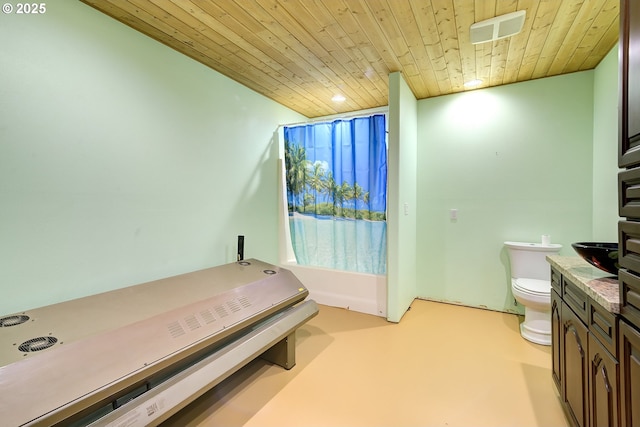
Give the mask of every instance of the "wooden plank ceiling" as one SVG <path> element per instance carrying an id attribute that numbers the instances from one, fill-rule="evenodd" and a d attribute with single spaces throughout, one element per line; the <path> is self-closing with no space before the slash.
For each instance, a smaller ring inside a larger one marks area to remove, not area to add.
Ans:
<path id="1" fill-rule="evenodd" d="M 85 3 L 281 104 L 310 118 L 383 106 L 388 104 L 388 74 L 400 70 L 417 99 L 421 99 L 468 90 L 463 85 L 467 80 L 482 79 L 481 88 L 591 69 L 597 65 L 618 40 L 619 0 L 80 0 Z M 473 23 L 518 10 L 526 10 L 524 29 L 516 36 L 473 46 L 469 40 L 469 28 Z M 342 102 L 331 101 L 337 93 L 347 98 Z"/>

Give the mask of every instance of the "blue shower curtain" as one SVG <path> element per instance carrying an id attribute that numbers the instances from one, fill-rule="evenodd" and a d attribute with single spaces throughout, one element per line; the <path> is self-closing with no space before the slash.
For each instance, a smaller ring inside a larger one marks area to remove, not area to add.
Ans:
<path id="1" fill-rule="evenodd" d="M 358 118 L 284 128 L 287 198 L 289 213 L 289 223 L 294 253 L 299 264 L 376 274 L 386 274 L 386 204 L 387 170 L 386 128 L 384 114 Z"/>

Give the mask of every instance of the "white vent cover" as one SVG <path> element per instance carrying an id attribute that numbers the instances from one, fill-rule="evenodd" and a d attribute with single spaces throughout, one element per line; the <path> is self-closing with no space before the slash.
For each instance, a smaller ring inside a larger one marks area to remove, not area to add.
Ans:
<path id="1" fill-rule="evenodd" d="M 472 45 L 500 39 L 514 35 L 521 31 L 525 19 L 526 11 L 522 10 L 488 19 L 471 25 L 470 30 L 470 37 Z"/>

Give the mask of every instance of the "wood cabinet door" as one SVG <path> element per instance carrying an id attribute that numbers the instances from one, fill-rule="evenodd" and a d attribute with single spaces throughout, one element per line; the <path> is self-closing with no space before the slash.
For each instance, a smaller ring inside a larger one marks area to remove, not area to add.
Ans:
<path id="1" fill-rule="evenodd" d="M 561 313 L 562 301 L 558 293 L 553 289 L 551 293 L 551 333 L 552 341 L 551 345 L 552 349 L 552 377 L 561 396 L 564 399 L 562 395 L 562 358 L 563 350 L 561 346 L 562 340 L 562 328 Z"/>
<path id="2" fill-rule="evenodd" d="M 622 0 L 620 12 L 620 79 L 621 83 L 619 120 L 619 167 L 628 167 L 640 164 L 640 3 L 636 0 Z"/>
<path id="3" fill-rule="evenodd" d="M 563 388 L 562 394 L 570 420 L 575 427 L 588 427 L 589 400 L 588 387 L 589 364 L 588 357 L 588 330 L 577 315 L 563 302 L 561 311 L 562 327 L 562 345 L 564 349 L 564 359 L 562 364 Z"/>
<path id="4" fill-rule="evenodd" d="M 621 385 L 620 390 L 621 412 L 620 425 L 623 427 L 634 427 L 640 425 L 640 332 L 628 324 L 624 321 L 620 321 L 619 327 L 620 335 L 619 345 L 620 371 L 620 381 Z"/>
<path id="5" fill-rule="evenodd" d="M 590 409 L 590 427 L 617 427 L 619 418 L 618 389 L 619 366 L 617 361 L 605 348 L 591 332 L 589 332 L 589 348 L 588 348 L 590 363 L 589 381 L 590 399 L 589 405 Z"/>

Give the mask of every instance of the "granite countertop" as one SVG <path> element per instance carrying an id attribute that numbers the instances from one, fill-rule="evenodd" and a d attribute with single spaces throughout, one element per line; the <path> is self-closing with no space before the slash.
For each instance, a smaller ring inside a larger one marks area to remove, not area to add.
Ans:
<path id="1" fill-rule="evenodd" d="M 573 256 L 550 255 L 545 258 L 560 273 L 585 292 L 590 297 L 608 311 L 616 314 L 620 312 L 619 290 L 618 279 L 617 277 L 595 268 L 579 257 Z"/>

